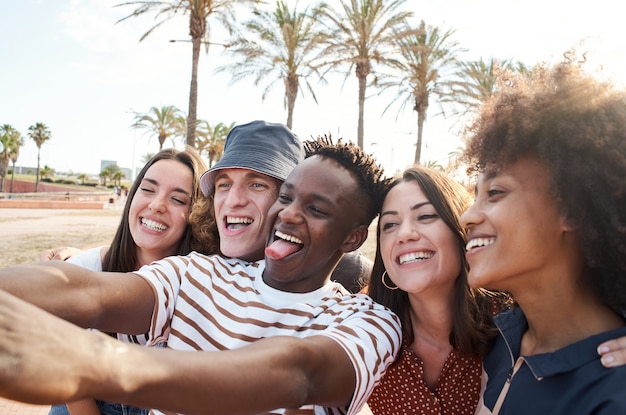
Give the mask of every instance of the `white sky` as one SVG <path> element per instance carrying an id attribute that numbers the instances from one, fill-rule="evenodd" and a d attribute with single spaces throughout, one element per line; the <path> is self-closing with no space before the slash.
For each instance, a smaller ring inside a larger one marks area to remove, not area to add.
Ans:
<path id="1" fill-rule="evenodd" d="M 41 163 L 60 171 L 99 173 L 101 160 L 117 160 L 119 167 L 138 167 L 142 155 L 158 151 L 158 141 L 130 128 L 135 112 L 146 112 L 153 106 L 173 105 L 187 112 L 191 65 L 191 43 L 170 43 L 169 39 L 188 39 L 187 20 L 182 16 L 157 30 L 140 44 L 139 38 L 152 24 L 151 16 L 114 24 L 134 9 L 113 7 L 122 0 L 22 0 L 0 2 L 0 124 L 11 124 L 22 133 L 26 144 L 21 150 L 17 165 L 36 166 L 37 147 L 27 136 L 28 127 L 37 122 L 46 123 L 53 138 L 42 146 Z M 612 73 L 626 81 L 626 38 L 621 15 L 610 0 L 583 1 L 508 0 L 409 0 L 418 21 L 456 31 L 454 37 L 468 52 L 466 59 L 511 58 L 532 65 L 541 60 L 548 60 L 583 41 L 595 50 L 595 58 Z M 200 54 L 198 117 L 212 123 L 242 123 L 257 119 L 286 122 L 286 111 L 283 107 L 283 91 L 279 82 L 265 101 L 261 100 L 262 89 L 254 87 L 250 79 L 231 86 L 229 74 L 216 75 L 213 70 L 225 60 L 220 46 L 212 46 L 208 54 Z M 332 78 L 329 84 L 316 86 L 319 105 L 309 96 L 298 96 L 294 114 L 294 131 L 303 139 L 327 133 L 356 141 L 357 107 L 357 80 L 352 73 L 342 88 L 343 77 Z M 408 109 L 396 118 L 398 106 L 381 115 L 390 98 L 373 96 L 365 104 L 365 148 L 376 155 L 390 173 L 412 163 L 414 152 L 416 114 Z M 432 115 L 425 122 L 423 160 L 439 160 L 445 165 L 448 153 L 459 146 L 448 120 Z M 213 42 L 226 41 L 213 21 Z"/>

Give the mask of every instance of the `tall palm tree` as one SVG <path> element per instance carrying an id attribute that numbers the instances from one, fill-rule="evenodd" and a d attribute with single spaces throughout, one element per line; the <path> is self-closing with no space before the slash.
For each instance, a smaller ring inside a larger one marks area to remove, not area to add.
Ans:
<path id="1" fill-rule="evenodd" d="M 12 126 L 8 124 L 0 125 L 0 192 L 4 192 L 6 188 L 6 177 L 9 161 L 16 148 L 19 147 L 19 140 L 21 140 L 20 133 Z"/>
<path id="2" fill-rule="evenodd" d="M 295 104 L 298 94 L 302 89 L 301 81 L 304 81 L 309 92 L 317 104 L 317 99 L 309 80 L 312 74 L 319 75 L 316 63 L 319 48 L 325 38 L 325 33 L 319 29 L 320 8 L 306 8 L 301 12 L 297 10 L 298 2 L 294 2 L 291 11 L 285 0 L 278 0 L 274 11 L 255 10 L 253 19 L 244 23 L 245 32 L 236 37 L 227 50 L 235 59 L 232 63 L 218 67 L 217 72 L 229 71 L 234 82 L 253 75 L 255 87 L 267 80 L 262 96 L 263 100 L 279 80 L 284 86 L 284 105 L 287 109 L 287 126 L 292 129 Z"/>
<path id="3" fill-rule="evenodd" d="M 431 97 L 436 97 L 441 103 L 453 100 L 454 91 L 452 87 L 458 79 L 459 55 L 466 50 L 459 47 L 458 42 L 452 40 L 453 30 L 442 31 L 438 27 L 427 25 L 422 21 L 418 28 L 411 28 L 409 24 L 405 22 L 403 28 L 399 30 L 395 39 L 397 48 L 397 59 L 390 64 L 395 71 L 380 76 L 376 83 L 382 91 L 392 88 L 396 93 L 390 104 L 386 107 L 385 111 L 396 102 L 400 102 L 400 112 L 409 104 L 417 113 L 417 136 L 414 163 L 419 163 L 421 156 L 423 128 Z"/>
<path id="4" fill-rule="evenodd" d="M 256 4 L 260 0 L 170 0 L 168 1 L 130 1 L 118 4 L 115 6 L 136 6 L 135 10 L 129 15 L 119 20 L 118 22 L 150 13 L 155 13 L 155 19 L 160 20 L 141 36 L 140 41 L 144 40 L 154 30 L 178 14 L 189 15 L 189 33 L 192 45 L 192 69 L 189 100 L 189 107 L 187 117 L 187 134 L 186 143 L 190 146 L 195 148 L 197 117 L 198 66 L 201 46 L 204 43 L 207 53 L 210 42 L 210 32 L 209 17 L 213 15 L 229 29 L 234 17 L 234 6 L 238 4 Z"/>
<path id="5" fill-rule="evenodd" d="M 200 120 L 198 127 L 198 137 L 197 142 L 198 152 L 201 154 L 206 153 L 209 163 L 209 167 L 212 167 L 214 163 L 220 159 L 223 153 L 226 138 L 231 129 L 235 126 L 235 121 L 229 125 L 227 125 L 221 122 L 212 127 L 206 120 Z"/>
<path id="6" fill-rule="evenodd" d="M 180 126 L 181 118 L 184 122 L 184 117 L 181 117 L 181 111 L 174 106 L 169 106 L 155 107 L 151 107 L 147 114 L 136 113 L 135 118 L 135 123 L 131 125 L 131 128 L 147 130 L 145 133 L 158 137 L 159 145 L 159 152 L 163 147 L 163 145 L 168 137 L 174 138 L 181 130 Z"/>
<path id="7" fill-rule="evenodd" d="M 38 192 L 38 188 L 40 172 L 40 153 L 42 145 L 47 141 L 51 139 L 51 133 L 48 127 L 44 123 L 38 122 L 28 128 L 28 135 L 35 143 L 38 149 L 37 158 L 37 164 L 36 179 L 35 192 Z"/>
<path id="8" fill-rule="evenodd" d="M 323 53 L 328 59 L 326 63 L 331 69 L 347 65 L 346 80 L 354 67 L 358 83 L 358 110 L 357 145 L 363 149 L 364 141 L 364 105 L 366 96 L 367 78 L 374 70 L 372 63 L 385 64 L 394 56 L 390 53 L 394 39 L 397 35 L 397 28 L 408 18 L 412 16 L 412 12 L 399 10 L 406 0 L 340 0 L 341 10 L 336 10 L 327 5 L 323 5 L 322 14 L 326 20 L 328 30 L 327 45 Z"/>

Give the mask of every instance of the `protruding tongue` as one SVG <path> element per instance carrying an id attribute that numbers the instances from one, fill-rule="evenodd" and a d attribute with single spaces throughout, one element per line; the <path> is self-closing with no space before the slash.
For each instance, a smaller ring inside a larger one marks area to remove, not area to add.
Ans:
<path id="1" fill-rule="evenodd" d="M 300 245 L 288 242 L 284 240 L 280 239 L 276 239 L 271 245 L 265 248 L 265 255 L 271 259 L 276 260 L 280 260 L 293 253 L 300 249 Z"/>

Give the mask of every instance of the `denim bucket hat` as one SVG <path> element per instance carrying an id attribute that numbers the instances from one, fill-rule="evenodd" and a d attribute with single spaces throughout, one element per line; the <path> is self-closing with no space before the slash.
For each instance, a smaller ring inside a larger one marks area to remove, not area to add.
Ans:
<path id="1" fill-rule="evenodd" d="M 262 121 L 253 121 L 246 124 L 235 126 L 227 135 L 223 156 L 219 161 L 202 175 L 200 182 L 201 189 L 206 196 L 210 195 L 213 191 L 217 172 L 222 169 L 233 168 L 240 168 L 249 169 L 284 181 L 297 164 L 304 159 L 305 153 L 303 145 L 299 138 L 284 125 Z"/>

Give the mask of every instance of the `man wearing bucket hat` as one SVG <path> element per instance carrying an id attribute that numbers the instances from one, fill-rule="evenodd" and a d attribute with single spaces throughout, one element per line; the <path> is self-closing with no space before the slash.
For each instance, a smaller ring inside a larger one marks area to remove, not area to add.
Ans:
<path id="1" fill-rule="evenodd" d="M 194 207 L 190 220 L 196 238 L 205 241 L 211 241 L 208 246 L 214 246 L 212 253 L 219 253 L 228 257 L 256 261 L 263 258 L 266 235 L 267 215 L 269 208 L 277 198 L 280 187 L 297 164 L 305 158 L 305 151 L 299 138 L 284 125 L 257 120 L 234 127 L 228 134 L 222 158 L 202 176 L 200 184 L 206 198 L 199 200 Z M 371 271 L 372 261 L 357 250 L 344 255 L 330 279 L 341 283 L 352 292 L 357 292 Z M 207 217 L 215 219 L 206 221 Z"/>
<path id="2" fill-rule="evenodd" d="M 201 176 L 200 186 L 205 196 L 197 201 L 189 218 L 195 238 L 202 241 L 202 246 L 208 247 L 207 254 L 220 254 L 228 257 L 254 261 L 263 260 L 265 239 L 267 234 L 267 212 L 278 196 L 278 190 L 289 174 L 305 157 L 305 150 L 300 139 L 283 124 L 258 120 L 236 126 L 228 133 L 222 158 Z M 358 292 L 367 280 L 374 263 L 357 250 L 345 254 L 331 276 L 331 280 L 339 282 L 352 292 Z M 58 248 L 42 253 L 42 259 L 66 259 L 78 249 L 74 248 Z"/>

